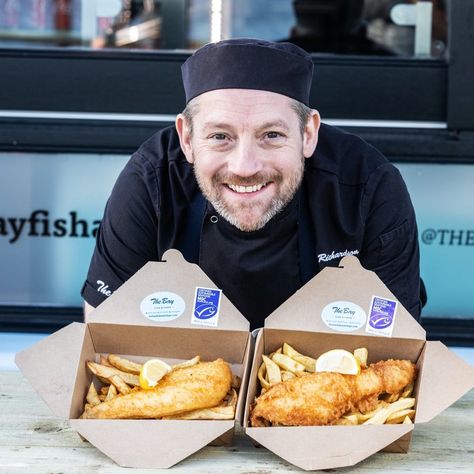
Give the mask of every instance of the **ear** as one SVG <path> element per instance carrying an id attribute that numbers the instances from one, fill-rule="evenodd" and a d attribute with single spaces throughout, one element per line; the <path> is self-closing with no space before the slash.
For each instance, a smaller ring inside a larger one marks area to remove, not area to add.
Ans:
<path id="1" fill-rule="evenodd" d="M 316 148 L 318 140 L 318 136 L 320 125 L 320 116 L 317 110 L 312 109 L 311 114 L 306 123 L 303 135 L 303 155 L 306 159 L 312 156 Z"/>
<path id="2" fill-rule="evenodd" d="M 191 135 L 189 125 L 186 120 L 183 114 L 179 114 L 176 118 L 175 125 L 179 138 L 181 148 L 185 156 L 187 161 L 191 164 L 193 164 L 193 157 L 192 148 Z"/>

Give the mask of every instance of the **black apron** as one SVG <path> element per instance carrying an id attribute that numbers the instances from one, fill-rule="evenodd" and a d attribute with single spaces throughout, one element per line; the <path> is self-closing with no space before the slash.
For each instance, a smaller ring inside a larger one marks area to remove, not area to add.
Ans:
<path id="1" fill-rule="evenodd" d="M 245 281 L 240 285 L 229 282 L 230 274 L 225 275 L 227 283 L 223 289 L 224 293 L 231 293 L 231 300 L 251 322 L 251 329 L 263 325 L 263 318 L 260 314 L 259 302 L 267 309 L 265 317 L 298 289 L 309 281 L 318 271 L 318 266 L 316 256 L 316 240 L 311 222 L 311 217 L 305 193 L 305 186 L 302 185 L 295 196 L 292 202 L 288 204 L 287 208 L 293 205 L 297 206 L 296 226 L 293 232 L 293 238 L 288 234 L 289 238 L 297 239 L 297 255 L 294 256 L 298 263 L 299 278 L 292 278 L 290 271 L 285 282 L 285 273 L 274 278 L 275 290 L 265 296 L 275 301 L 262 302 L 261 288 L 258 283 L 258 269 L 254 275 L 250 274 L 248 279 L 254 283 Z M 212 271 L 210 267 L 216 270 L 221 266 L 225 266 L 225 262 L 211 261 L 216 245 L 222 242 L 217 242 L 213 226 L 217 219 L 224 219 L 216 213 L 201 194 L 197 193 L 190 207 L 190 212 L 186 224 L 186 238 L 184 244 L 180 250 L 188 261 L 196 263 L 215 281 L 216 285 L 221 286 L 216 271 Z M 286 296 L 282 301 L 278 287 L 286 292 Z M 271 221 L 281 219 L 279 214 Z M 262 274 L 262 281 L 269 277 Z M 233 271 L 229 267 L 222 271 Z M 226 291 L 230 284 L 232 291 Z M 252 314 L 253 308 L 258 314 Z M 230 252 L 232 246 L 228 246 Z M 285 213 L 284 209 L 281 214 Z"/>

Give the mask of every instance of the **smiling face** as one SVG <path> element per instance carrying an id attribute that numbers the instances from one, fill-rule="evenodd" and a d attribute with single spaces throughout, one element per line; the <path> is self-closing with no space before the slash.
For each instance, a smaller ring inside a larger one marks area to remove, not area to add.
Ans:
<path id="1" fill-rule="evenodd" d="M 304 168 L 304 158 L 312 155 L 316 146 L 319 123 L 319 115 L 313 110 L 302 134 L 299 118 L 292 106 L 292 100 L 285 96 L 267 91 L 238 89 L 227 89 L 207 92 L 195 99 L 191 133 L 188 121 L 180 114 L 175 122 L 183 151 L 188 161 L 193 164 L 196 177 L 201 190 L 220 215 L 242 231 L 253 231 L 261 228 L 291 201 L 301 182 Z"/>

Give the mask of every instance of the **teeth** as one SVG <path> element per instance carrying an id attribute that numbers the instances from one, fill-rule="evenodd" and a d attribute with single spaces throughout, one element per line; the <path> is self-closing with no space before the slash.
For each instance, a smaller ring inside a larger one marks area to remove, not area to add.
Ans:
<path id="1" fill-rule="evenodd" d="M 227 186 L 235 192 L 240 193 L 249 193 L 259 191 L 263 186 L 264 188 L 265 184 L 261 184 L 250 186 L 242 186 L 230 184 Z"/>

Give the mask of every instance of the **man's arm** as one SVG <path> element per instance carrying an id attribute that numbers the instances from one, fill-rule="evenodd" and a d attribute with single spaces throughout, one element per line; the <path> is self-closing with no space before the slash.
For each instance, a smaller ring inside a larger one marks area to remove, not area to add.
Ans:
<path id="1" fill-rule="evenodd" d="M 150 194 L 154 179 L 153 169 L 148 166 L 147 160 L 143 159 L 138 155 L 134 155 L 119 176 L 108 200 L 102 221 L 97 233 L 96 244 L 88 272 L 87 277 L 81 292 L 82 299 L 88 302 L 89 306 L 96 307 L 115 291 L 148 261 L 158 259 L 157 248 L 157 215 L 155 205 Z M 90 310 L 85 306 L 84 313 L 86 317 Z"/>
<path id="2" fill-rule="evenodd" d="M 415 318 L 419 319 L 421 310 L 420 297 L 420 279 L 418 235 L 415 214 L 407 188 L 398 170 L 392 165 L 388 163 L 379 167 L 370 178 L 367 184 L 363 211 L 366 220 L 364 244 L 361 250 L 360 259 L 363 266 L 375 272 L 384 283 L 403 305 Z"/>

